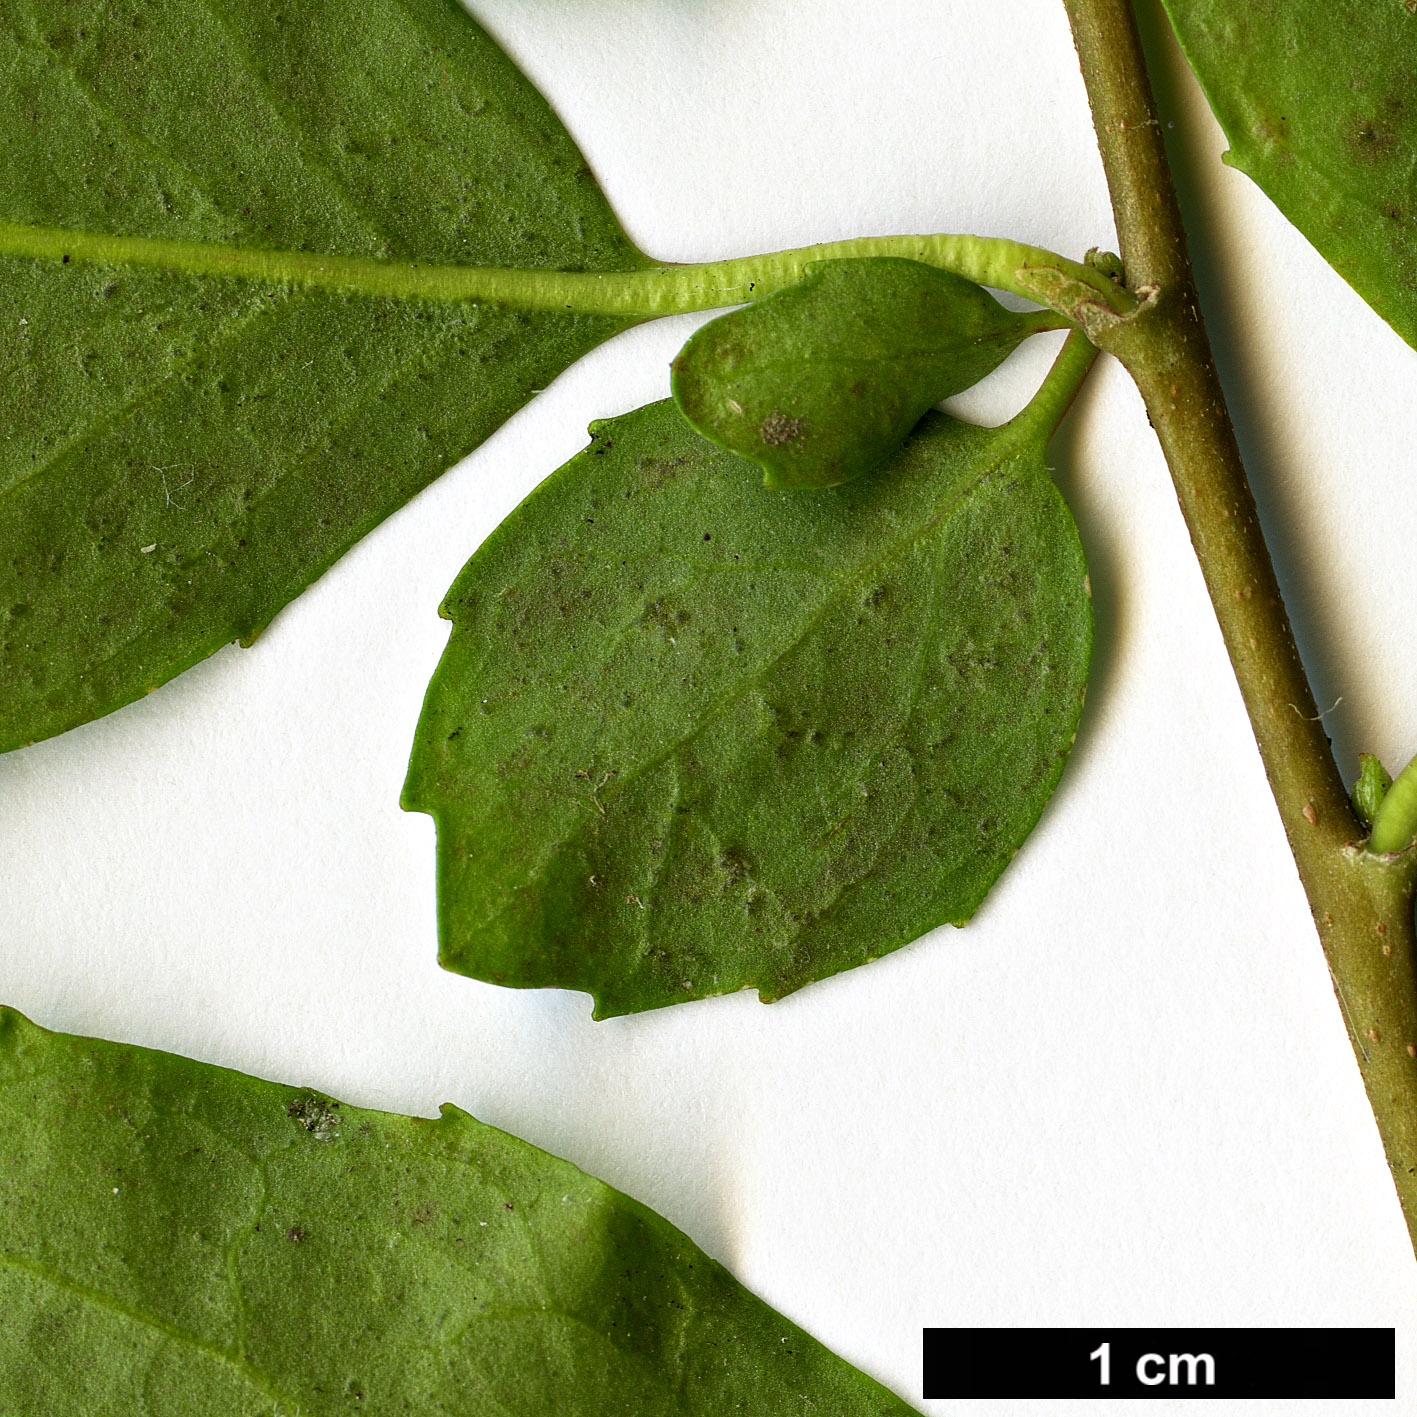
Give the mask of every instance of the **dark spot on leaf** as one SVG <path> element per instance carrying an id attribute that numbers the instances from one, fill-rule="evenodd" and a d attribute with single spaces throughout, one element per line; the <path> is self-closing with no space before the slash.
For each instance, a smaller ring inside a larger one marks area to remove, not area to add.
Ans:
<path id="1" fill-rule="evenodd" d="M 1375 118 L 1361 118 L 1354 124 L 1349 143 L 1350 150 L 1358 159 L 1368 161 L 1380 161 L 1390 158 L 1397 151 L 1397 137 L 1392 125 Z"/>
<path id="2" fill-rule="evenodd" d="M 805 421 L 799 418 L 792 418 L 780 412 L 774 412 L 765 417 L 760 426 L 759 433 L 763 442 L 769 446 L 777 447 L 800 441 L 806 430 Z"/>
<path id="3" fill-rule="evenodd" d="M 287 1109 L 287 1115 L 298 1122 L 304 1129 L 321 1141 L 338 1138 L 338 1102 L 329 1102 L 312 1092 L 291 1101 Z"/>
<path id="4" fill-rule="evenodd" d="M 717 867 L 725 885 L 731 885 L 752 874 L 752 859 L 749 853 L 742 848 L 730 847 L 720 853 L 717 863 Z"/>
<path id="5" fill-rule="evenodd" d="M 685 456 L 676 459 L 646 458 L 640 463 L 640 469 L 649 488 L 656 489 L 663 487 L 672 482 L 692 468 L 693 459 Z"/>
<path id="6" fill-rule="evenodd" d="M 644 623 L 670 637 L 674 637 L 691 618 L 687 609 L 682 606 L 673 606 L 662 599 L 646 604 L 643 615 Z"/>

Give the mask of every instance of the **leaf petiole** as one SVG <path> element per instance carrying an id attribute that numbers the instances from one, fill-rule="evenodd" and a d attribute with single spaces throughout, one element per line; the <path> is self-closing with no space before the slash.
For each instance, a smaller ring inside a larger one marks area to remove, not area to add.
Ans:
<path id="1" fill-rule="evenodd" d="M 1031 399 L 1010 421 L 1010 426 L 1033 431 L 1045 431 L 1047 437 L 1051 437 L 1069 408 L 1098 352 L 1081 330 L 1073 329 L 1069 334 L 1048 373 Z"/>
<path id="2" fill-rule="evenodd" d="M 209 242 L 192 242 L 50 227 L 0 220 L 0 254 L 25 259 L 158 269 L 180 273 L 261 281 L 375 297 L 445 303 L 468 301 L 495 303 L 519 309 L 643 319 L 747 303 L 797 283 L 812 262 L 863 257 L 902 257 L 947 270 L 980 284 L 1038 301 L 1038 287 L 1025 272 L 1043 269 L 1088 286 L 1119 314 L 1135 305 L 1134 296 L 1091 267 L 1045 250 L 1001 238 L 949 234 L 872 237 L 832 242 L 767 254 L 699 264 L 645 264 L 641 269 L 621 272 L 560 271 L 386 260 L 295 250 L 268 250 Z"/>

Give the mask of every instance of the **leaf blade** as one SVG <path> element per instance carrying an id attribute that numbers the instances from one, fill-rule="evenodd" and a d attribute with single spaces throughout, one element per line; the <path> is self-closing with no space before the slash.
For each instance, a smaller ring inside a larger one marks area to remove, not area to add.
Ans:
<path id="1" fill-rule="evenodd" d="M 0 548 L 0 750 L 49 736 L 136 698 L 233 638 L 248 640 L 351 544 L 468 451 L 571 361 L 625 325 L 622 321 L 307 287 L 277 264 L 267 276 L 83 262 L 30 251 L 0 255 L 0 296 L 16 316 L 0 334 Z M 0 14 L 12 41 L 0 63 L 0 223 L 247 250 L 354 256 L 379 269 L 421 262 L 608 270 L 642 266 L 551 110 L 469 17 L 443 0 L 378 0 L 353 27 L 346 6 L 319 0 L 292 27 L 275 3 L 70 5 L 14 0 Z"/>
<path id="2" fill-rule="evenodd" d="M 316 1416 L 350 1409 L 458 1414 L 706 1413 L 750 1408 L 882 1415 L 912 1410 L 761 1303 L 658 1215 L 567 1164 L 447 1106 L 436 1121 L 374 1112 L 158 1052 L 45 1032 L 11 1010 L 0 1010 L 0 1294 L 0 1399 L 8 1410 L 183 1417 L 280 1409 Z"/>
<path id="3" fill-rule="evenodd" d="M 769 488 L 835 487 L 876 467 L 900 446 L 927 408 L 971 386 L 993 370 L 1029 334 L 1056 324 L 1049 316 L 1014 314 L 969 280 L 914 261 L 880 257 L 813 264 L 800 283 L 707 323 L 693 335 L 671 365 L 673 398 L 692 426 L 712 442 L 758 465 Z"/>
<path id="4" fill-rule="evenodd" d="M 1417 51 L 1417 15 L 1401 3 L 1370 4 L 1357 0 L 1293 0 L 1285 5 L 1237 6 L 1213 0 L 1164 0 L 1179 41 L 1231 146 L 1226 160 L 1252 178 L 1356 291 L 1411 345 L 1417 346 L 1417 290 L 1411 278 L 1417 257 L 1417 107 L 1411 103 L 1411 70 Z"/>
<path id="5" fill-rule="evenodd" d="M 1027 422 L 985 431 L 931 414 L 903 453 L 876 476 L 821 493 L 765 493 L 738 460 L 696 439 L 667 402 L 593 427 L 593 445 L 540 487 L 473 557 L 444 602 L 454 633 L 424 700 L 403 805 L 433 815 L 438 827 L 440 959 L 446 967 L 500 984 L 587 989 L 599 1018 L 755 985 L 765 1000 L 900 947 L 937 925 L 966 920 L 1043 810 L 1075 733 L 1092 641 L 1085 566 L 1074 528 L 1041 463 L 1046 429 Z"/>

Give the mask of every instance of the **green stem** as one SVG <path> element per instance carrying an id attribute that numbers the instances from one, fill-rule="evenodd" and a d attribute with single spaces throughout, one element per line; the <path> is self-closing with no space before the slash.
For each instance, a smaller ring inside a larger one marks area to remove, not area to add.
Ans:
<path id="1" fill-rule="evenodd" d="M 813 261 L 882 256 L 912 259 L 956 273 L 980 284 L 1038 300 L 1037 273 L 1085 289 L 1089 297 L 1122 314 L 1136 303 L 1127 292 L 1087 265 L 1015 241 L 966 235 L 891 236 L 832 242 L 770 254 L 692 265 L 652 265 L 635 271 L 602 273 L 429 264 L 294 251 L 279 251 L 33 226 L 0 219 L 0 256 L 165 270 L 194 275 L 240 278 L 378 297 L 440 301 L 484 301 L 525 309 L 641 319 L 746 303 L 795 283 Z"/>
<path id="2" fill-rule="evenodd" d="M 1065 0 L 1088 93 L 1129 283 L 1143 302 L 1135 314 L 1093 329 L 1094 340 L 1117 355 L 1137 383 L 1168 464 L 1315 921 L 1412 1238 L 1417 1249 L 1417 948 L 1413 920 L 1417 851 L 1381 857 L 1357 844 L 1362 832 L 1333 759 L 1301 664 L 1246 478 L 1201 319 L 1179 212 L 1135 23 L 1127 0 Z"/>

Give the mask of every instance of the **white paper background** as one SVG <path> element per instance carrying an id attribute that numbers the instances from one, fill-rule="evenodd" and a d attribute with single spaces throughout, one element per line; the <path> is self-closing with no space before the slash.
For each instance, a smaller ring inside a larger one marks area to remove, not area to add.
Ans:
<path id="1" fill-rule="evenodd" d="M 583 445 L 586 423 L 666 395 L 667 363 L 700 316 L 634 330 L 590 355 L 462 464 L 348 555 L 247 651 L 228 649 L 136 706 L 0 761 L 0 996 L 47 1026 L 157 1046 L 385 1108 L 430 1113 L 445 1099 L 582 1165 L 666 1214 L 754 1290 L 917 1405 L 924 1325 L 1396 1325 L 1401 1411 L 1414 1410 L 1417 1272 L 1317 943 L 1164 469 L 1135 393 L 1115 364 L 1099 366 L 1053 452 L 1092 561 L 1100 644 L 1085 725 L 1055 803 L 975 921 L 764 1009 L 750 993 L 594 1025 L 586 996 L 497 990 L 436 968 L 431 822 L 396 805 L 420 698 L 447 635 L 435 607 L 465 558 L 528 490 Z M 710 259 L 868 233 L 959 230 L 1011 236 L 1073 254 L 1116 241 L 1063 11 L 1053 0 L 479 0 L 473 7 L 563 115 L 636 242 L 663 260 Z M 1220 133 L 1153 18 L 1160 88 L 1223 372 L 1322 708 L 1349 776 L 1361 747 L 1396 769 L 1417 749 L 1417 657 L 1413 651 L 1417 356 L 1361 304 L 1245 178 L 1219 166 Z M 971 417 L 1002 418 L 1026 398 L 1049 353 L 1038 340 L 965 405 Z M 1068 1403 L 936 1403 L 927 1412 L 1046 1413 Z M 1322 1403 L 1212 1403 L 1209 1412 L 1303 1413 Z"/>

